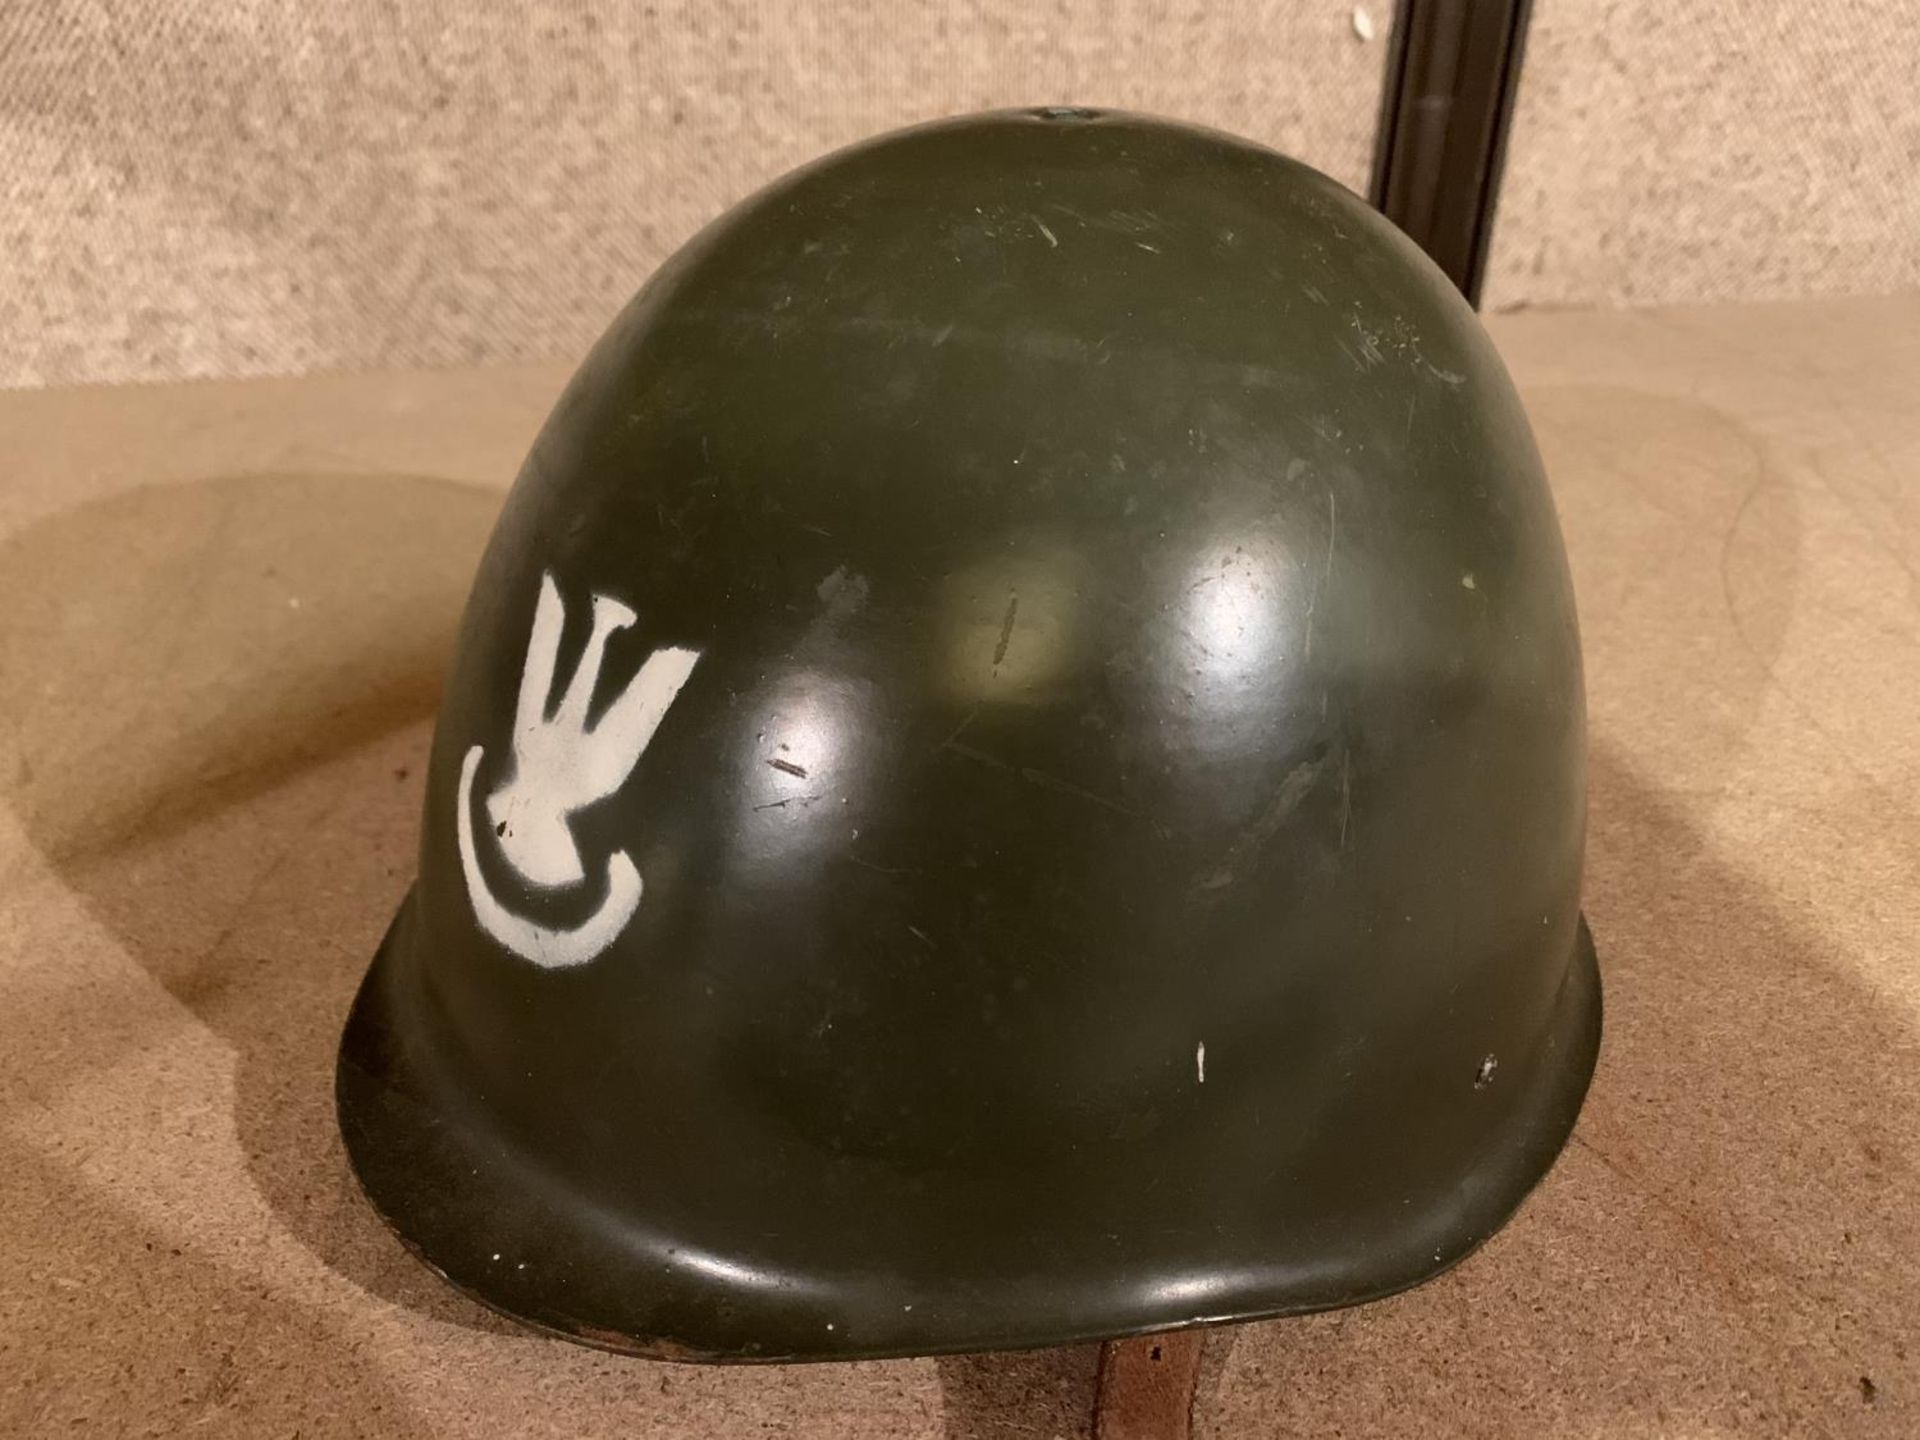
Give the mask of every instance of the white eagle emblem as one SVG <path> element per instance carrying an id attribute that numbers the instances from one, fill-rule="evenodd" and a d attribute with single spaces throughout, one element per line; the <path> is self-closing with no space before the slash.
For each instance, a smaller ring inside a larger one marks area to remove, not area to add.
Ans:
<path id="1" fill-rule="evenodd" d="M 510 771 L 485 802 L 502 855 L 517 873 L 537 888 L 555 890 L 582 884 L 587 874 L 568 819 L 576 812 L 616 792 L 627 780 L 700 657 L 698 651 L 674 647 L 655 650 L 629 684 L 590 728 L 587 719 L 609 637 L 637 619 L 631 608 L 605 595 L 593 596 L 592 629 L 585 649 L 551 717 L 547 713 L 566 608 L 551 573 L 543 574 L 517 700 Z M 479 924 L 506 949 L 545 969 L 581 965 L 599 956 L 624 929 L 639 906 L 643 885 L 636 867 L 623 849 L 607 859 L 605 897 L 592 915 L 571 930 L 546 927 L 512 912 L 492 893 L 479 866 L 475 842 L 472 790 L 485 747 L 475 744 L 464 756 L 458 792 L 457 836 L 470 899 Z"/>

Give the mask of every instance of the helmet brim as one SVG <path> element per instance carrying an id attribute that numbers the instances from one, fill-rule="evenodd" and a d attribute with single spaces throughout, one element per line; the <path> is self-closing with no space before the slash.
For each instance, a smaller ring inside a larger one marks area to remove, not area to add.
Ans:
<path id="1" fill-rule="evenodd" d="M 360 989 L 345 1027 L 336 1076 L 337 1111 L 350 1160 L 370 1203 L 410 1251 L 459 1290 L 516 1321 L 576 1342 L 655 1359 L 724 1362 L 847 1360 L 1070 1344 L 1195 1324 L 1252 1320 L 1354 1305 L 1410 1288 L 1458 1264 L 1503 1225 L 1557 1158 L 1577 1118 L 1596 1062 L 1601 1030 L 1601 989 L 1593 942 L 1582 919 L 1545 1042 L 1533 1058 L 1490 1090 L 1504 1110 L 1472 1164 L 1472 1183 L 1454 1186 L 1435 1201 L 1383 1210 L 1380 1224 L 1330 1223 L 1337 1244 L 1306 1254 L 1297 1222 L 1236 1238 L 1245 1262 L 1220 1267 L 1202 1291 L 1167 1285 L 1143 1265 L 1131 1280 L 1124 1259 L 1095 1281 L 1031 1275 L 1016 1283 L 921 1288 L 914 1278 L 916 1255 L 871 1255 L 858 1275 L 759 1275 L 724 1256 L 694 1255 L 674 1236 L 572 1191 L 487 1124 L 484 1096 L 463 1094 L 425 1032 L 420 966 L 407 963 L 414 905 L 404 902 Z"/>

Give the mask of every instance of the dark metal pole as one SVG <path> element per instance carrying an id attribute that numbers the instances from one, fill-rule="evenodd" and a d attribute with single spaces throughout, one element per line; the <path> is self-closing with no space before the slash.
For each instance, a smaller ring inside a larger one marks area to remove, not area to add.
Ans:
<path id="1" fill-rule="evenodd" d="M 1471 302 L 1478 305 L 1532 0 L 1402 0 L 1397 9 L 1383 95 L 1370 198 L 1438 263 Z"/>

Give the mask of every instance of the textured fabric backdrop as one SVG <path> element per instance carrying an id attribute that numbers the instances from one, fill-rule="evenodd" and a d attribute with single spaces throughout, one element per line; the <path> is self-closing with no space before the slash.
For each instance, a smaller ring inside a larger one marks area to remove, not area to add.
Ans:
<path id="1" fill-rule="evenodd" d="M 672 246 L 737 197 L 819 152 L 910 120 L 989 106 L 1067 101 L 1129 106 L 1213 123 L 1292 151 L 1359 189 L 1368 169 L 1391 5 L 1324 0 L 821 0 L 783 6 L 728 0 L 637 3 L 354 0 L 0 0 L 0 386 L 575 357 Z M 1489 308 L 1878 292 L 1920 284 L 1920 0 L 1708 0 L 1538 0 L 1489 269 Z"/>
<path id="2" fill-rule="evenodd" d="M 728 203 L 820 152 L 909 121 L 988 107 L 1063 102 L 1124 106 L 1195 119 L 1268 142 L 1363 188 L 1372 144 L 1390 7 L 1374 3 L 1375 26 L 1357 24 L 1351 0 L 916 0 L 637 0 L 633 3 L 358 0 L 0 0 L 0 386 L 575 357 L 667 253 Z"/>
<path id="3" fill-rule="evenodd" d="M 1920 0 L 1536 0 L 1483 299 L 1489 308 L 1870 294 L 1920 286 Z"/>

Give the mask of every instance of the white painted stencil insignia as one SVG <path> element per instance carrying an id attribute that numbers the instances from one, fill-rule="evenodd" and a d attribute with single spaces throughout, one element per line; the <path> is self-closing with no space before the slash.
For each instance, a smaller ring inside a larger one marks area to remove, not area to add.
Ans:
<path id="1" fill-rule="evenodd" d="M 616 792 L 628 779 L 699 658 L 699 652 L 681 648 L 657 649 L 591 728 L 586 721 L 609 638 L 638 619 L 631 608 L 605 595 L 593 596 L 592 629 L 584 651 L 551 717 L 547 714 L 566 609 L 551 573 L 543 576 L 519 689 L 509 774 L 487 798 L 486 808 L 503 857 L 530 884 L 550 891 L 579 885 L 588 876 L 569 822 L 572 814 Z M 639 872 L 625 851 L 615 851 L 606 862 L 606 894 L 596 911 L 574 929 L 546 927 L 513 912 L 493 894 L 478 863 L 471 795 L 485 747 L 474 744 L 464 756 L 458 792 L 457 838 L 471 902 L 479 924 L 506 949 L 543 968 L 567 968 L 593 961 L 621 933 L 639 906 L 643 887 Z"/>

